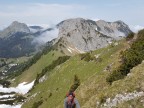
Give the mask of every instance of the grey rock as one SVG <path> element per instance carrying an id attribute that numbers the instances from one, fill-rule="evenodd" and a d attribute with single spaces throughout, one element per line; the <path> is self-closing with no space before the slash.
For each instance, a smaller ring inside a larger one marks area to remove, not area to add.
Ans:
<path id="1" fill-rule="evenodd" d="M 14 21 L 13 23 L 2 31 L 0 33 L 0 38 L 7 38 L 14 34 L 18 32 L 26 33 L 30 33 L 30 29 L 29 28 L 26 24 L 17 22 L 18 21 Z"/>
<path id="2" fill-rule="evenodd" d="M 118 94 L 112 99 L 109 98 L 105 100 L 107 101 L 103 104 L 104 108 L 111 108 L 117 106 L 117 105 L 127 101 L 132 100 L 136 98 L 144 96 L 144 92 L 142 91 L 139 92 L 135 91 L 131 93 L 119 94 Z"/>
<path id="3" fill-rule="evenodd" d="M 70 43 L 78 49 L 85 52 L 98 49 L 106 46 L 114 40 L 118 40 L 122 38 L 120 37 L 125 37 L 127 34 L 131 32 L 131 31 L 127 25 L 121 21 L 114 22 L 110 23 L 111 22 L 106 22 L 102 20 L 96 22 L 91 20 L 86 20 L 81 18 L 78 18 L 74 19 L 70 19 L 63 21 L 56 26 L 59 28 L 59 34 L 57 39 L 60 39 L 61 37 L 65 37 Z"/>
<path id="4" fill-rule="evenodd" d="M 103 20 L 100 20 L 96 21 L 97 28 L 96 29 L 100 32 L 104 34 L 112 37 L 116 39 L 120 39 L 121 37 L 125 37 L 126 36 L 131 32 L 132 32 L 128 26 L 128 24 L 127 26 L 124 22 L 120 21 L 111 22 L 107 22 Z"/>

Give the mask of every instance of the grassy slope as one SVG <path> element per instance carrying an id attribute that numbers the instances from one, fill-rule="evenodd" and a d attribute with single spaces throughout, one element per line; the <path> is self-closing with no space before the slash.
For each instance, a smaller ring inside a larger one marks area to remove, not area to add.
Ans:
<path id="1" fill-rule="evenodd" d="M 0 68 L 0 71 L 2 71 L 6 69 L 8 64 L 12 64 L 10 63 L 15 64 L 20 64 L 26 61 L 31 58 L 31 56 L 29 57 L 23 56 L 25 57 L 14 58 L 10 58 L 6 59 L 4 58 L 0 58 L 1 59 L 3 59 L 6 61 L 7 65 Z"/>
<path id="2" fill-rule="evenodd" d="M 19 83 L 26 82 L 30 82 L 34 80 L 35 80 L 36 77 L 38 73 L 40 73 L 42 70 L 43 69 L 47 66 L 52 63 L 52 61 L 57 59 L 58 57 L 64 55 L 58 51 L 50 51 L 48 54 L 44 55 L 34 64 L 27 70 L 23 72 L 20 76 L 16 77 L 14 82 L 12 86 L 15 86 L 19 84 Z"/>
<path id="3" fill-rule="evenodd" d="M 58 66 L 53 70 L 51 75 L 49 76 L 48 76 L 47 80 L 42 83 L 38 84 L 35 88 L 29 95 L 32 96 L 32 95 L 37 93 L 38 94 L 34 97 L 31 97 L 30 100 L 25 103 L 22 108 L 32 108 L 32 105 L 42 99 L 43 103 L 40 107 L 41 108 L 55 108 L 57 107 L 62 108 L 63 106 L 63 100 L 65 95 L 69 89 L 72 84 L 73 80 L 75 74 L 77 74 L 81 82 L 81 85 L 76 92 L 76 93 L 82 107 L 93 95 L 93 88 L 96 92 L 97 88 L 90 86 L 91 88 L 87 88 L 87 86 L 91 85 L 91 79 L 93 79 L 96 84 L 97 79 L 99 81 L 101 85 L 99 85 L 101 90 L 102 90 L 101 86 L 104 87 L 109 84 L 104 83 L 103 76 L 108 73 L 102 73 L 103 71 L 109 64 L 114 63 L 117 67 L 118 63 L 119 62 L 113 63 L 115 62 L 113 61 L 118 61 L 119 56 L 119 52 L 128 46 L 122 42 L 120 45 L 112 47 L 110 46 L 106 48 L 99 49 L 92 53 L 92 55 L 98 54 L 102 54 L 100 56 L 101 59 L 102 57 L 102 62 L 97 63 L 92 61 L 88 62 L 86 62 L 82 60 L 80 60 L 80 58 L 78 55 L 73 57 L 62 65 Z M 101 80 L 99 77 L 101 77 L 102 76 Z M 49 95 L 52 94 L 51 96 Z M 91 91 L 92 88 L 92 92 Z"/>
<path id="4" fill-rule="evenodd" d="M 116 81 L 110 86 L 107 84 L 105 79 L 107 75 L 107 73 L 101 73 L 100 75 L 96 76 L 94 76 L 85 83 L 84 84 L 83 86 L 79 87 L 78 91 L 77 89 L 78 98 L 80 101 L 82 105 L 82 108 L 95 108 L 97 104 L 95 104 L 101 100 L 99 99 L 106 98 L 104 97 L 113 99 L 117 94 L 121 94 L 134 92 L 135 90 L 138 91 L 144 91 L 144 71 L 143 73 L 144 67 L 144 61 L 143 63 L 137 66 L 132 69 L 130 75 L 125 78 L 121 80 Z M 133 108 L 143 108 L 144 106 L 143 101 L 139 101 L 142 100 L 144 100 L 144 97 L 140 97 L 129 101 L 127 101 L 118 105 L 116 108 L 130 108 L 130 105 Z"/>
<path id="5" fill-rule="evenodd" d="M 119 83 L 123 83 L 121 84 L 125 91 L 125 89 L 126 89 L 130 91 L 134 91 L 135 90 L 140 91 L 144 91 L 144 62 L 141 63 L 141 64 L 137 66 L 132 69 L 130 74 L 126 79 L 119 81 L 121 82 L 116 82 L 114 86 L 115 86 Z M 131 100 L 127 102 L 125 102 L 121 104 L 118 105 L 119 108 L 122 108 L 123 106 L 125 107 L 129 107 L 131 106 L 135 108 L 144 108 L 144 103 L 143 99 L 144 101 L 144 96 L 140 97 L 139 97 L 135 99 Z"/>

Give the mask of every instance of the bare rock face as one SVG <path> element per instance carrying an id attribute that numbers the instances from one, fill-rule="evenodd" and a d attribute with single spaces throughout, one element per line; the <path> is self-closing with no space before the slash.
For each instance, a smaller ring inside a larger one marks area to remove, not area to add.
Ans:
<path id="1" fill-rule="evenodd" d="M 121 21 L 113 22 L 114 23 L 106 22 L 101 20 L 96 22 L 91 20 L 86 20 L 81 18 L 77 18 L 75 19 L 70 19 L 63 21 L 57 25 L 59 29 L 59 34 L 58 39 L 62 38 L 60 37 L 65 37 L 70 43 L 78 49 L 82 51 L 88 51 L 95 50 L 99 48 L 100 48 L 107 46 L 113 40 L 118 40 L 122 38 L 120 37 L 124 37 L 131 32 L 131 31 L 128 26 Z"/>
<path id="2" fill-rule="evenodd" d="M 0 33 L 0 38 L 5 38 L 9 37 L 14 34 L 19 32 L 20 34 L 20 32 L 23 33 L 30 33 L 30 30 L 26 24 L 17 22 L 18 21 L 14 21 L 13 23 L 1 32 Z"/>
<path id="3" fill-rule="evenodd" d="M 0 57 L 16 57 L 25 55 L 29 55 L 32 52 L 36 51 L 37 46 L 41 45 L 41 39 L 46 41 L 48 46 L 52 46 L 61 40 L 65 40 L 66 43 L 68 43 L 66 48 L 70 53 L 85 52 L 91 51 L 94 50 L 105 47 L 106 46 L 111 43 L 112 43 L 113 40 L 118 40 L 128 35 L 131 31 L 127 25 L 123 22 L 121 21 L 111 22 L 107 22 L 102 20 L 96 21 L 88 20 L 81 18 L 74 18 L 76 19 L 71 19 L 65 20 L 58 24 L 57 27 L 59 31 L 59 34 L 52 32 L 50 32 L 55 30 L 55 28 L 51 28 L 43 29 L 42 27 L 38 26 L 34 26 L 28 27 L 26 24 L 15 21 L 9 26 L 0 32 Z M 49 42 L 47 42 L 46 37 L 48 39 L 52 39 L 57 36 L 54 35 L 58 35 L 57 38 Z"/>
<path id="4" fill-rule="evenodd" d="M 111 22 L 107 22 L 103 20 L 98 20 L 100 21 L 96 21 L 97 28 L 95 29 L 98 31 L 104 34 L 112 37 L 116 39 L 120 39 L 119 38 L 127 36 L 131 31 L 129 27 L 125 23 L 121 21 Z"/>

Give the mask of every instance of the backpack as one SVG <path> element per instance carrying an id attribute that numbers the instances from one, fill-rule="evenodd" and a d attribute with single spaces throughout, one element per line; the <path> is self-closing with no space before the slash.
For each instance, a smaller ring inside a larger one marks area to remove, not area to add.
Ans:
<path id="1" fill-rule="evenodd" d="M 75 99 L 75 94 L 72 92 L 73 93 L 69 93 L 67 96 L 67 108 L 75 108 L 76 104 L 75 106 L 74 97 Z"/>

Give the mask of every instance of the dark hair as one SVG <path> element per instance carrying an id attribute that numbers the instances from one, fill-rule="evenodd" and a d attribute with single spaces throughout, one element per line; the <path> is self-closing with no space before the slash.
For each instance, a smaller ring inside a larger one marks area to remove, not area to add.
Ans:
<path id="1" fill-rule="evenodd" d="M 75 97 L 75 93 L 74 92 L 70 92 L 67 94 L 67 98 L 69 95 L 73 95 L 71 96 Z"/>

